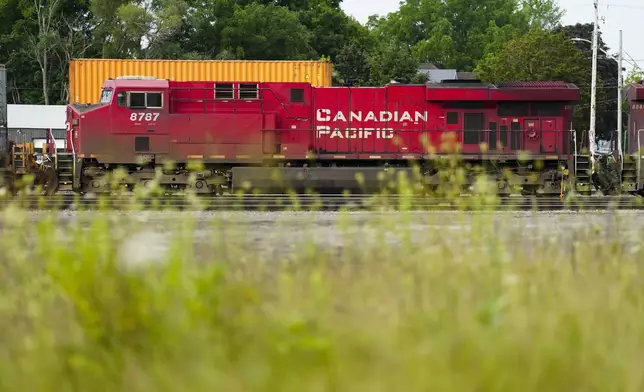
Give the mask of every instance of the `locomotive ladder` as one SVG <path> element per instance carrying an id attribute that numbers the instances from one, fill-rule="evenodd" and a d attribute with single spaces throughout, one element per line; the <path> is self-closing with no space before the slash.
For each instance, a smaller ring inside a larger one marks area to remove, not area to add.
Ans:
<path id="1" fill-rule="evenodd" d="M 573 129 L 570 129 L 573 137 L 574 157 L 574 188 L 576 192 L 584 194 L 590 194 L 591 190 L 592 162 L 591 164 L 590 154 L 579 154 L 577 134 Z"/>
<path id="2" fill-rule="evenodd" d="M 52 146 L 53 152 L 55 155 L 55 167 L 58 177 L 58 191 L 70 191 L 73 189 L 74 157 L 73 153 L 60 152 L 56 146 L 56 141 L 50 128 L 47 133 L 48 145 Z"/>
<path id="3" fill-rule="evenodd" d="M 591 164 L 590 155 L 583 155 L 575 154 L 575 189 L 578 193 L 587 194 L 591 193 Z"/>
<path id="4" fill-rule="evenodd" d="M 72 191 L 73 182 L 73 165 L 74 161 L 73 154 L 65 152 L 60 154 L 60 152 L 56 154 L 56 170 L 57 168 L 59 186 L 58 191 Z"/>
<path id="5" fill-rule="evenodd" d="M 637 189 L 638 176 L 637 171 L 637 165 L 638 163 L 636 157 L 629 155 L 623 155 L 623 168 L 621 172 L 621 181 L 622 191 L 629 192 L 636 191 Z"/>

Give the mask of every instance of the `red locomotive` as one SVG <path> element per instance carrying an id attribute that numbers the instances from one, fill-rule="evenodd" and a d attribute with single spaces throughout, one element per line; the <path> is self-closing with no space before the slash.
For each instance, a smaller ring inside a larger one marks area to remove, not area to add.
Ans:
<path id="1" fill-rule="evenodd" d="M 621 175 L 622 177 L 622 191 L 641 194 L 644 190 L 644 174 L 641 168 L 641 164 L 643 153 L 642 148 L 644 145 L 644 81 L 639 81 L 628 86 L 627 98 L 628 102 L 628 123 L 624 155 L 624 162 Z"/>
<path id="2" fill-rule="evenodd" d="M 443 147 L 459 145 L 459 158 L 482 165 L 488 174 L 499 181 L 499 192 L 509 192 L 510 185 L 519 185 L 526 193 L 559 194 L 563 167 L 570 167 L 573 157 L 572 106 L 580 97 L 576 85 L 559 82 L 485 84 L 478 81 L 447 81 L 437 84 L 415 85 L 392 84 L 381 87 L 313 87 L 308 83 L 180 82 L 144 77 L 122 77 L 104 82 L 99 105 L 70 104 L 67 110 L 68 132 L 68 151 L 75 156 L 73 187 L 76 192 L 104 192 L 110 187 L 104 176 L 117 167 L 126 167 L 130 175 L 126 182 L 130 186 L 144 185 L 156 178 L 160 185 L 175 189 L 188 187 L 199 193 L 220 193 L 225 189 L 253 188 L 264 192 L 285 188 L 301 190 L 332 191 L 372 189 L 381 185 L 380 172 L 404 170 L 411 175 L 414 161 L 421 168 L 423 184 L 430 189 L 439 183 L 436 157 L 444 153 Z M 191 160 L 204 163 L 196 172 L 188 167 Z M 154 174 L 168 162 L 174 163 L 174 167 Z M 273 176 L 276 167 L 281 175 L 279 184 Z M 453 135 L 452 145 L 445 141 L 445 135 Z M 505 169 L 510 169 L 510 176 L 504 176 Z"/>

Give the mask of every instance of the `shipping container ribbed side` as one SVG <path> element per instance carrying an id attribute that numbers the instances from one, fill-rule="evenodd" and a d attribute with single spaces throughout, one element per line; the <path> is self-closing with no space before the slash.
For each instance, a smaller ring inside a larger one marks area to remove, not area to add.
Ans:
<path id="1" fill-rule="evenodd" d="M 97 103 L 100 97 L 100 90 L 105 80 L 122 76 L 149 76 L 177 81 L 229 81 L 286 82 L 307 82 L 314 86 L 332 86 L 332 63 L 325 61 L 248 61 L 153 60 L 86 59 L 74 59 L 69 62 L 69 103 Z"/>

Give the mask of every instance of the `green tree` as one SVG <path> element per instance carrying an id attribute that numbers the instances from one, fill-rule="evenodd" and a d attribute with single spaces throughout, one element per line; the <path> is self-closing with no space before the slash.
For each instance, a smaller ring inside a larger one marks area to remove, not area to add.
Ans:
<path id="1" fill-rule="evenodd" d="M 380 44 L 372 53 L 368 58 L 368 62 L 370 69 L 370 84 L 375 85 L 382 85 L 390 82 L 394 80 L 400 83 L 418 83 L 423 81 L 422 75 L 419 75 L 418 69 L 419 63 L 413 56 L 409 48 L 405 45 L 391 39 Z"/>
<path id="2" fill-rule="evenodd" d="M 367 47 L 370 41 L 369 32 L 366 27 L 362 25 L 354 19 L 346 15 L 343 10 L 336 8 L 330 2 L 322 1 L 309 10 L 299 12 L 301 22 L 311 33 L 311 45 L 319 56 L 329 56 L 332 62 L 336 62 L 336 57 L 340 52 L 342 48 L 348 45 L 357 45 L 363 48 Z"/>
<path id="3" fill-rule="evenodd" d="M 197 55 L 207 59 L 234 59 L 235 57 L 230 51 L 223 48 L 221 40 L 222 32 L 232 18 L 238 6 L 233 0 L 187 0 L 189 9 L 189 17 L 187 18 L 184 32 L 181 37 L 175 37 L 175 42 L 180 42 L 182 51 L 190 56 Z"/>
<path id="4" fill-rule="evenodd" d="M 298 19 L 298 14 L 285 7 L 272 5 L 265 5 L 253 3 L 245 7 L 238 7 L 235 11 L 232 18 L 226 21 L 226 26 L 222 31 L 222 47 L 228 50 L 238 58 L 253 60 L 282 60 L 286 59 L 301 60 L 316 57 L 316 53 L 311 46 L 312 35 Z"/>
<path id="5" fill-rule="evenodd" d="M 576 107 L 574 120 L 576 129 L 588 129 L 590 88 L 588 84 L 591 75 L 585 59 L 583 53 L 576 48 L 573 43 L 561 33 L 554 33 L 538 29 L 534 29 L 527 34 L 509 41 L 498 53 L 490 54 L 480 62 L 475 70 L 481 80 L 488 82 L 517 81 L 549 81 L 558 80 L 577 84 L 580 88 L 581 104 Z M 597 107 L 600 111 L 605 108 L 605 91 L 597 88 Z M 598 86 L 603 82 L 598 77 Z"/>
<path id="6" fill-rule="evenodd" d="M 345 83 L 349 83 L 357 86 L 367 84 L 370 78 L 369 52 L 366 48 L 362 47 L 355 43 L 350 43 L 341 49 L 337 56 L 334 68 L 341 80 Z"/>
<path id="7" fill-rule="evenodd" d="M 8 97 L 10 103 L 59 103 L 67 101 L 67 59 L 85 53 L 87 46 L 86 37 L 88 25 L 86 21 L 89 17 L 88 0 L 59 0 L 44 2 L 29 0 L 0 0 L 0 63 L 5 63 L 8 71 Z"/>
<path id="8" fill-rule="evenodd" d="M 90 7 L 93 17 L 93 29 L 94 43 L 102 58 L 143 58 L 142 44 L 144 39 L 150 31 L 153 21 L 153 14 L 148 3 L 141 0 L 93 0 Z"/>
<path id="9" fill-rule="evenodd" d="M 605 44 L 602 38 L 601 31 L 598 32 L 598 49 L 597 72 L 598 78 L 597 91 L 601 91 L 603 99 L 597 110 L 597 134 L 602 138 L 609 138 L 613 136 L 617 126 L 617 107 L 618 63 L 616 58 L 607 56 L 605 53 L 609 53 L 609 49 Z M 592 46 L 588 41 L 592 41 L 593 27 L 593 23 L 579 24 L 565 26 L 557 26 L 553 32 L 561 33 L 568 39 L 580 38 L 587 41 L 575 41 L 573 44 L 578 50 L 582 52 L 583 57 L 582 64 L 587 68 L 587 72 L 591 72 L 592 68 Z M 591 82 L 590 78 L 583 83 L 588 86 Z"/>
<path id="10" fill-rule="evenodd" d="M 637 68 L 633 68 L 624 79 L 624 81 L 623 86 L 627 86 L 633 83 L 637 83 L 643 80 L 644 80 L 644 70 Z"/>
<path id="11" fill-rule="evenodd" d="M 410 0 L 403 3 L 398 11 L 390 14 L 385 18 L 371 17 L 367 25 L 381 39 L 394 38 L 409 45 L 418 61 L 423 62 L 430 62 L 440 67 L 453 68 L 464 71 L 472 70 L 480 59 L 486 54 L 499 49 L 506 42 L 528 31 L 531 26 L 549 26 L 557 24 L 562 14 L 553 0 L 486 0 L 473 3 L 465 0 Z"/>
<path id="12" fill-rule="evenodd" d="M 529 28 L 535 28 L 547 30 L 551 30 L 560 25 L 560 22 L 565 14 L 565 11 L 561 9 L 555 0 L 521 0 L 521 12 Z"/>

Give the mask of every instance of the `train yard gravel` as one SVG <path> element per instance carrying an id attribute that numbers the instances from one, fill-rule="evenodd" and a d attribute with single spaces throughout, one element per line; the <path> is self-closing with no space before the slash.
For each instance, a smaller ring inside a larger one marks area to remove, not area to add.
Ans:
<path id="1" fill-rule="evenodd" d="M 196 260 L 218 260 L 241 261 L 251 257 L 268 261 L 288 259 L 294 254 L 326 252 L 330 255 L 367 255 L 377 251 L 378 255 L 396 259 L 403 249 L 406 255 L 426 256 L 453 253 L 456 261 L 465 252 L 497 252 L 501 259 L 530 258 L 537 249 L 574 254 L 576 241 L 593 237 L 599 245 L 617 241 L 624 252 L 633 252 L 639 249 L 644 215 L 642 211 L 548 212 L 476 213 L 448 212 L 375 213 L 371 212 L 346 213 L 334 212 L 313 213 L 255 212 L 65 212 L 57 213 L 57 240 L 65 241 L 65 232 L 72 226 L 87 227 L 94 216 L 104 215 L 108 218 L 111 236 L 119 241 L 121 259 L 131 264 L 159 261 L 171 250 L 173 241 L 183 234 L 181 250 Z M 48 214 L 41 212 L 28 212 L 28 219 L 35 221 Z"/>

